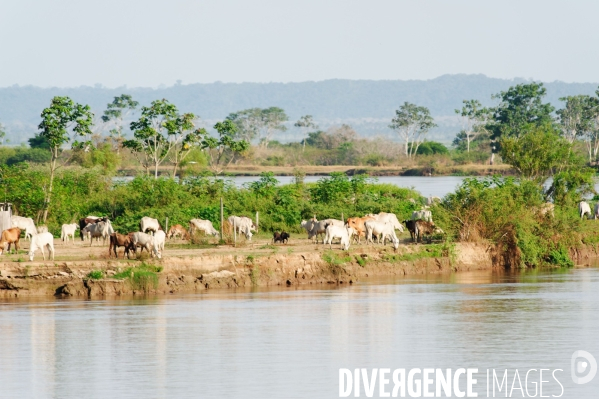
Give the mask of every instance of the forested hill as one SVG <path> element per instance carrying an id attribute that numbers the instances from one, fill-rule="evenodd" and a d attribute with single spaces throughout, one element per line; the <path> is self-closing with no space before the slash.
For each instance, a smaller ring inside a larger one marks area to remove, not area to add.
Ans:
<path id="1" fill-rule="evenodd" d="M 279 106 L 285 110 L 293 122 L 303 114 L 311 114 L 323 129 L 334 124 L 349 123 L 362 135 L 391 134 L 387 126 L 399 105 L 405 101 L 428 107 L 440 126 L 430 136 L 448 142 L 459 129 L 454 112 L 464 99 L 479 99 L 484 105 L 493 105 L 491 95 L 518 83 L 527 82 L 523 79 L 507 80 L 491 78 L 481 75 L 445 75 L 431 80 L 383 81 L 359 80 L 329 80 L 317 82 L 287 83 L 222 83 L 178 85 L 158 89 L 121 87 L 113 89 L 83 86 L 76 88 L 42 88 L 30 86 L 13 86 L 0 89 L 0 122 L 7 126 L 8 137 L 13 144 L 25 141 L 35 133 L 41 111 L 47 106 L 54 95 L 66 95 L 81 103 L 89 104 L 97 115 L 101 114 L 113 97 L 122 94 L 130 94 L 143 105 L 149 104 L 152 100 L 165 98 L 177 105 L 180 111 L 197 113 L 209 124 L 223 118 L 231 112 L 253 107 Z M 548 92 L 547 99 L 557 107 L 561 106 L 560 97 L 577 94 L 594 94 L 598 83 L 574 83 L 552 82 L 544 84 Z M 283 139 L 294 139 L 296 132 L 291 128 Z"/>

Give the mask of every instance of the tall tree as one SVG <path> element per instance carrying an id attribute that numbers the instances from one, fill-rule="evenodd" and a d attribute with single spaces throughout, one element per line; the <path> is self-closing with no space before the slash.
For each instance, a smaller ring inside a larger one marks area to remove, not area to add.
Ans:
<path id="1" fill-rule="evenodd" d="M 428 131 L 436 126 L 428 108 L 416 105 L 405 101 L 396 112 L 396 115 L 389 127 L 397 132 L 404 141 L 404 152 L 407 157 L 413 157 L 417 152 L 419 146 L 424 140 Z"/>
<path id="2" fill-rule="evenodd" d="M 216 123 L 214 127 L 218 134 L 218 137 L 212 137 L 204 130 L 203 134 L 204 136 L 201 142 L 201 146 L 208 155 L 209 165 L 215 175 L 222 174 L 235 158 L 236 155 L 247 150 L 250 145 L 248 141 L 242 140 L 236 140 L 237 130 L 236 124 L 230 120 Z"/>
<path id="3" fill-rule="evenodd" d="M 175 177 L 179 166 L 194 148 L 198 147 L 201 143 L 201 139 L 207 134 L 206 130 L 202 128 L 194 130 L 196 117 L 193 113 L 186 113 L 168 121 L 166 127 L 170 134 L 170 139 L 174 142 L 170 155 L 170 159 L 173 164 L 173 172 L 172 177 Z"/>
<path id="4" fill-rule="evenodd" d="M 278 131 L 285 131 L 286 129 L 284 122 L 288 121 L 288 117 L 283 109 L 276 107 L 270 107 L 265 109 L 253 108 L 244 110 L 229 114 L 225 119 L 233 122 L 236 126 L 236 137 L 248 142 L 255 141 L 262 147 L 266 148 L 274 135 Z"/>
<path id="5" fill-rule="evenodd" d="M 40 130 L 39 136 L 48 143 L 51 154 L 50 169 L 50 178 L 49 185 L 45 193 L 43 216 L 43 221 L 46 221 L 52 195 L 54 178 L 56 170 L 62 165 L 57 164 L 62 153 L 62 146 L 71 140 L 71 135 L 82 137 L 91 134 L 93 115 L 88 105 L 83 105 L 76 103 L 68 97 L 63 97 L 57 96 L 52 99 L 49 107 L 44 109 L 41 115 L 42 121 L 38 127 Z M 80 146 L 84 145 L 76 140 L 72 143 L 74 147 Z M 63 164 L 69 161 L 66 159 Z"/>
<path id="6" fill-rule="evenodd" d="M 456 138 L 456 141 L 466 141 L 467 152 L 470 152 L 470 144 L 476 137 L 482 133 L 486 133 L 486 125 L 488 122 L 489 111 L 485 108 L 482 105 L 478 100 L 463 100 L 463 105 L 462 109 L 456 109 L 455 113 L 461 116 L 462 124 L 462 130 Z"/>
<path id="7" fill-rule="evenodd" d="M 134 101 L 131 95 L 123 94 L 119 96 L 115 96 L 111 103 L 107 104 L 107 108 L 101 118 L 104 123 L 108 124 L 112 124 L 112 129 L 109 130 L 110 135 L 117 144 L 116 149 L 118 153 L 123 142 L 123 127 L 124 119 L 133 112 L 135 111 L 139 104 L 137 101 Z"/>
<path id="8" fill-rule="evenodd" d="M 318 128 L 318 126 L 314 123 L 312 115 L 303 115 L 305 116 L 301 116 L 299 120 L 294 124 L 295 127 L 299 127 L 302 131 L 302 134 L 304 138 L 303 141 L 303 151 L 305 151 L 306 142 L 308 135 L 309 130 Z"/>
<path id="9" fill-rule="evenodd" d="M 262 124 L 262 110 L 259 108 L 253 108 L 249 109 L 243 110 L 237 112 L 231 113 L 225 118 L 236 125 L 236 138 L 250 142 L 252 142 L 258 136 L 258 132 Z"/>
<path id="10" fill-rule="evenodd" d="M 487 126 L 491 132 L 491 138 L 496 141 L 501 137 L 505 136 L 509 137 L 513 136 L 518 137 L 531 125 L 541 126 L 553 122 L 552 112 L 554 111 L 554 107 L 548 103 L 543 103 L 543 98 L 546 94 L 546 90 L 541 83 L 534 82 L 527 84 L 520 84 L 510 87 L 507 91 L 503 91 L 492 97 L 500 100 L 500 103 L 492 110 L 491 123 Z"/>
<path id="11" fill-rule="evenodd" d="M 140 118 L 136 121 L 131 122 L 130 127 L 133 132 L 134 139 L 123 141 L 123 146 L 130 149 L 148 173 L 151 166 L 154 168 L 154 177 L 158 178 L 158 169 L 160 165 L 168 155 L 175 143 L 170 136 L 176 133 L 168 129 L 171 124 L 178 116 L 178 111 L 175 105 L 170 103 L 167 99 L 153 101 L 149 107 L 142 107 Z"/>
<path id="12" fill-rule="evenodd" d="M 262 147 L 266 148 L 271 140 L 275 132 L 282 132 L 288 130 L 284 124 L 289 119 L 284 110 L 277 107 L 271 107 L 262 110 L 262 127 L 259 131 L 259 143 Z"/>
<path id="13" fill-rule="evenodd" d="M 5 126 L 1 123 L 0 124 L 0 145 L 4 145 L 4 143 L 6 136 L 6 130 Z M 6 141 L 8 141 L 7 139 Z"/>

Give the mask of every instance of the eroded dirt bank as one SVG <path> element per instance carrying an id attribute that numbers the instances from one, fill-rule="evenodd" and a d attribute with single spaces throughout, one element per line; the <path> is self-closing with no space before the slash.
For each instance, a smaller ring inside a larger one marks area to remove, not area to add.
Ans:
<path id="1" fill-rule="evenodd" d="M 152 279 L 140 282 L 133 278 L 134 272 L 143 262 L 108 259 L 26 262 L 15 261 L 0 263 L 0 297 L 11 298 L 36 296 L 93 297 L 147 294 L 165 294 L 179 292 L 194 292 L 218 288 L 228 288 L 258 286 L 284 286 L 330 284 L 350 284 L 372 277 L 458 272 L 476 270 L 491 270 L 494 266 L 486 246 L 462 243 L 440 252 L 440 246 L 432 247 L 421 245 L 402 246 L 397 252 L 389 248 L 366 246 L 352 248 L 348 253 L 337 250 L 330 251 L 314 249 L 295 253 L 271 247 L 259 251 L 248 248 L 229 250 L 224 253 L 213 251 L 179 251 L 161 260 L 145 259 L 157 272 Z M 598 255 L 592 247 L 575 252 L 579 264 L 587 263 Z M 103 275 L 101 279 L 91 279 L 88 274 L 93 271 L 101 271 Z M 124 271 L 131 273 L 130 277 L 121 277 Z M 113 278 L 117 273 L 121 274 L 120 278 Z"/>

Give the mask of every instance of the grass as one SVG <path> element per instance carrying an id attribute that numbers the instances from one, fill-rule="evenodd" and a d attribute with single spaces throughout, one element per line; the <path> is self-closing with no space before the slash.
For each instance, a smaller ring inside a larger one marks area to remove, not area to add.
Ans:
<path id="1" fill-rule="evenodd" d="M 417 252 L 401 254 L 385 254 L 383 258 L 384 260 L 389 262 L 410 261 L 415 261 L 420 259 L 449 257 L 453 262 L 457 256 L 454 244 L 445 243 L 441 244 L 432 244 L 424 246 Z"/>
<path id="2" fill-rule="evenodd" d="M 104 272 L 101 270 L 92 270 L 94 271 L 91 271 L 87 274 L 87 278 L 95 280 L 102 279 L 104 276 Z"/>
<path id="3" fill-rule="evenodd" d="M 130 267 L 114 275 L 113 278 L 123 280 L 127 279 L 131 285 L 135 290 L 142 290 L 146 292 L 152 288 L 156 289 L 158 286 L 158 273 L 162 271 L 163 267 L 144 263 L 143 263 L 137 267 Z"/>
<path id="4" fill-rule="evenodd" d="M 338 255 L 332 251 L 328 250 L 330 251 L 325 251 L 322 255 L 322 259 L 330 265 L 342 265 L 350 262 L 354 259 L 352 257 L 348 255 L 343 257 Z"/>

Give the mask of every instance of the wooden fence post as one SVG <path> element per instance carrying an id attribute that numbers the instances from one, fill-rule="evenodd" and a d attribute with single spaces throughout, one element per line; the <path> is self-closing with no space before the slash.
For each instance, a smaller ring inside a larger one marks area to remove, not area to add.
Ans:
<path id="1" fill-rule="evenodd" d="M 260 231 L 259 230 L 259 213 L 257 210 L 256 215 L 256 232 Z"/>
<path id="2" fill-rule="evenodd" d="M 224 221 L 223 202 L 222 196 L 220 199 L 220 224 L 221 222 L 220 236 L 221 242 L 223 239 Z"/>
<path id="3" fill-rule="evenodd" d="M 165 228 L 165 233 L 168 233 L 168 217 L 166 217 Z"/>

